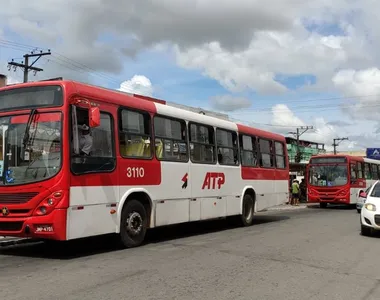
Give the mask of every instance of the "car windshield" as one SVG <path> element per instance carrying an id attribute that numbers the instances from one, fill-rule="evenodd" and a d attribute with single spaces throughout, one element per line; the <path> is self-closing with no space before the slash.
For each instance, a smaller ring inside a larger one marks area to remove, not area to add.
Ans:
<path id="1" fill-rule="evenodd" d="M 7 185 L 13 185 L 29 183 L 43 180 L 51 177 L 57 174 L 61 166 L 61 113 L 57 112 L 42 113 L 32 110 L 30 114 L 0 117 L 0 184 Z"/>
<path id="2" fill-rule="evenodd" d="M 340 186 L 345 185 L 348 181 L 348 166 L 345 164 L 336 164 L 332 165 L 311 165 L 309 169 L 309 184 L 315 186 Z"/>
<path id="3" fill-rule="evenodd" d="M 372 191 L 371 192 L 370 197 L 373 197 L 380 198 L 380 186 L 378 181 L 373 187 Z"/>

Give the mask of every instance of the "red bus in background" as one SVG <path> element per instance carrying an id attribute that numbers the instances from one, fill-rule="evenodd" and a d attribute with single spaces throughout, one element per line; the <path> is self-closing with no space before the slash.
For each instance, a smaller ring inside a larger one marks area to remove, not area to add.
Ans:
<path id="1" fill-rule="evenodd" d="M 309 203 L 319 203 L 321 208 L 325 208 L 329 204 L 339 204 L 356 205 L 359 193 L 364 191 L 380 177 L 380 161 L 357 156 L 343 155 L 320 155 L 312 156 L 307 167 L 307 197 Z"/>
<path id="2" fill-rule="evenodd" d="M 236 218 L 242 226 L 250 226 L 255 212 L 287 202 L 289 169 L 285 138 L 280 135 L 170 106 L 164 101 L 102 88 L 72 81 L 56 80 L 13 85 L 0 89 L 0 235 L 26 237 L 63 241 L 105 234 L 118 234 L 124 247 L 133 247 L 142 244 L 147 229 L 166 225 L 228 217 Z"/>

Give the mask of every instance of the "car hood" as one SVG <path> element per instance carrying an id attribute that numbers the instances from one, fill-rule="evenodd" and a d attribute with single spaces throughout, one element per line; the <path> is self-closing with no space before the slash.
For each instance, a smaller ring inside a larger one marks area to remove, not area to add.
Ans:
<path id="1" fill-rule="evenodd" d="M 365 203 L 370 203 L 378 206 L 379 205 L 380 207 L 380 198 L 378 197 L 374 197 L 368 196 L 366 199 Z"/>

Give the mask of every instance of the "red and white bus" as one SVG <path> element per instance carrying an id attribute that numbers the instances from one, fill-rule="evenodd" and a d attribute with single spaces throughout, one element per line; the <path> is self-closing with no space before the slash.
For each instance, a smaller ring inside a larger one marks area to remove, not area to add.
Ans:
<path id="1" fill-rule="evenodd" d="M 380 161 L 362 157 L 337 154 L 339 155 L 320 155 L 312 156 L 307 167 L 307 192 L 308 202 L 313 203 L 319 203 L 321 208 L 325 208 L 329 204 L 343 204 L 352 205 L 356 204 L 359 193 L 364 191 L 380 177 Z"/>
<path id="2" fill-rule="evenodd" d="M 167 105 L 165 101 L 116 91 L 72 81 L 56 80 L 13 85 L 0 89 L 0 129 L 2 144 L 1 154 L 0 201 L 0 235 L 26 237 L 62 241 L 113 233 L 119 234 L 124 247 L 139 246 L 143 241 L 147 229 L 160 226 L 234 216 L 245 226 L 251 225 L 254 212 L 287 202 L 289 169 L 285 138 L 279 135 Z M 90 127 L 91 152 L 87 156 L 81 148 L 86 137 L 79 131 L 82 124 Z"/>

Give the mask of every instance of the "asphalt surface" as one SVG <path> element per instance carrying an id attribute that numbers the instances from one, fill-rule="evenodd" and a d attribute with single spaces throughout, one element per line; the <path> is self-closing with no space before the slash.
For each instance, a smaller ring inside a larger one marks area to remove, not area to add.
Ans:
<path id="1" fill-rule="evenodd" d="M 48 300 L 127 299 L 179 299 L 183 300 L 206 299 L 230 300 L 247 299 L 281 300 L 292 299 L 346 299 L 380 299 L 380 286 L 379 237 L 369 238 L 360 236 L 359 216 L 354 209 L 332 208 L 325 209 L 308 208 L 291 211 L 270 211 L 258 214 L 254 226 L 247 228 L 235 228 L 224 221 L 220 221 L 173 227 L 163 230 L 150 231 L 147 244 L 139 248 L 122 250 L 109 238 L 87 240 L 55 247 L 44 244 L 19 245 L 0 249 L 0 281 L 1 299 L 13 300 L 28 299 Z"/>

